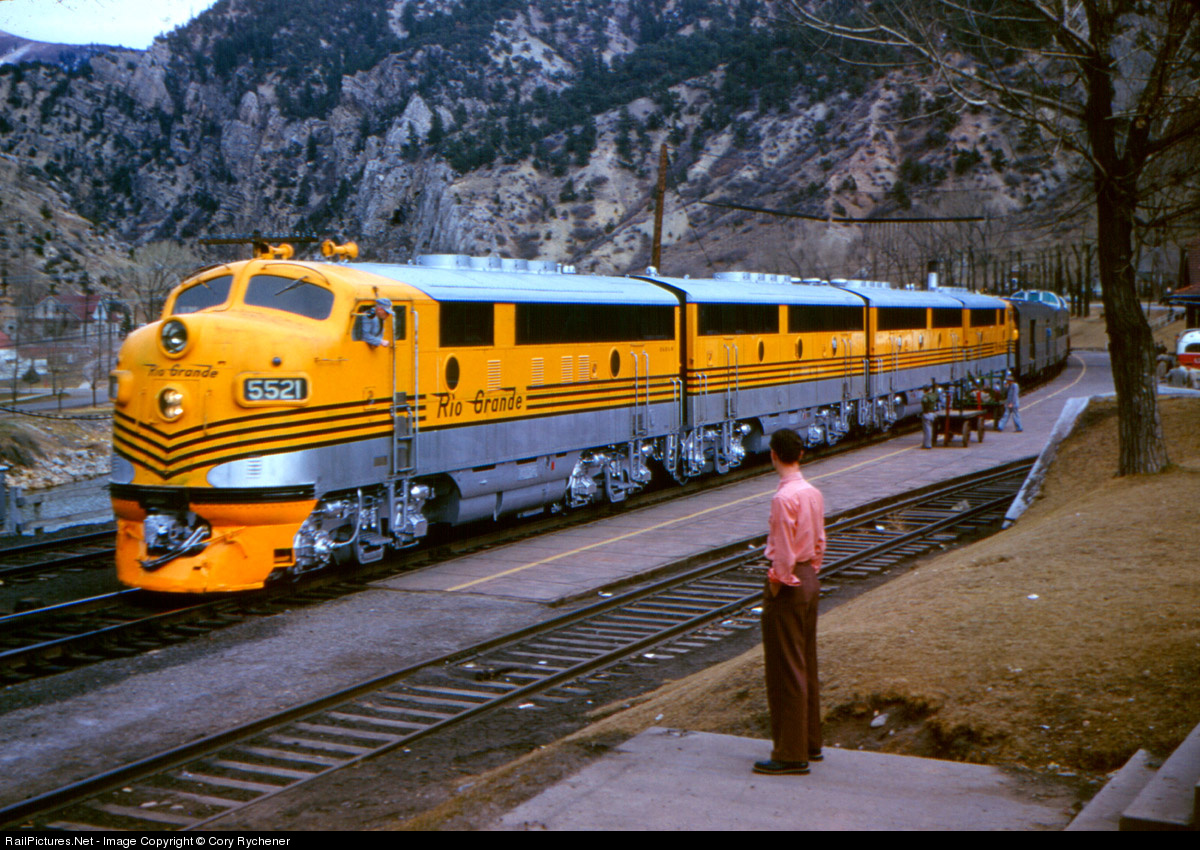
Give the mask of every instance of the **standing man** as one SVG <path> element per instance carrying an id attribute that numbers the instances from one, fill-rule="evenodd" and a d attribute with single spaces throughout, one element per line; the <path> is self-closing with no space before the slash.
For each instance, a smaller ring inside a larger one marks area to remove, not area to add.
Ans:
<path id="1" fill-rule="evenodd" d="M 923 436 L 923 449 L 929 449 L 933 448 L 934 429 L 939 403 L 939 396 L 936 382 L 932 380 L 921 398 L 922 413 L 921 417 Z"/>
<path id="2" fill-rule="evenodd" d="M 766 556 L 771 562 L 765 587 L 762 620 L 766 687 L 774 747 L 769 760 L 754 763 L 754 772 L 769 775 L 808 774 L 810 761 L 822 760 L 816 636 L 819 595 L 818 574 L 825 548 L 823 495 L 802 477 L 799 467 L 804 448 L 801 439 L 793 430 L 783 429 L 772 434 L 770 442 L 772 463 L 781 480 L 771 505 Z"/>
<path id="3" fill-rule="evenodd" d="M 997 431 L 1004 431 L 1011 414 L 1017 433 L 1023 431 L 1019 413 L 1019 387 L 1014 377 L 1010 373 L 1007 377 L 1007 389 L 1006 400 L 1004 404 L 1004 412 L 997 426 Z"/>

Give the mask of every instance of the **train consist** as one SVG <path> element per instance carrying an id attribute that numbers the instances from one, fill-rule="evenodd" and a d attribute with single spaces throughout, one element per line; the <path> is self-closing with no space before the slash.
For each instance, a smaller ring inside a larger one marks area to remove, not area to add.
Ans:
<path id="1" fill-rule="evenodd" d="M 1069 328 L 1069 310 L 1065 301 L 1055 293 L 1043 290 L 1018 290 L 1008 298 L 1015 308 L 1016 338 L 1013 355 L 1013 371 L 1022 382 L 1041 380 L 1054 374 L 1062 368 L 1070 351 Z"/>
<path id="2" fill-rule="evenodd" d="M 649 274 L 629 277 L 584 276 L 548 263 L 438 255 L 407 265 L 294 261 L 281 250 L 252 260 L 204 269 L 168 297 L 162 320 L 131 333 L 109 382 L 115 409 L 112 496 L 116 516 L 118 576 L 124 584 L 171 592 L 236 591 L 343 562 L 367 563 L 420 540 L 430 527 L 622 500 L 658 475 L 682 480 L 735 467 L 780 427 L 794 428 L 812 445 L 835 443 L 851 432 L 883 431 L 912 410 L 919 388 L 933 379 L 946 384 L 997 384 L 1007 368 L 1045 368 L 1057 353 L 1024 347 L 1015 330 L 1025 320 L 1023 304 L 981 295 L 900 291 L 862 284 L 806 285 L 779 276 L 733 273 L 699 281 Z M 1033 318 L 1032 341 L 1048 339 Z"/>

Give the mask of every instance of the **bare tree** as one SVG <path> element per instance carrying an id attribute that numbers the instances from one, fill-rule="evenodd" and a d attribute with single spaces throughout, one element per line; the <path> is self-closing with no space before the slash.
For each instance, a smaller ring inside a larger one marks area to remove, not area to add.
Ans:
<path id="1" fill-rule="evenodd" d="M 158 241 L 135 249 L 130 253 L 133 267 L 129 270 L 122 293 L 136 310 L 138 320 L 144 323 L 157 319 L 170 290 L 197 268 L 202 262 L 185 246 L 171 241 Z"/>
<path id="2" fill-rule="evenodd" d="M 1197 47 L 1200 43 L 1200 2 L 1193 0 L 881 0 L 830 3 L 782 0 L 783 6 L 811 32 L 836 39 L 882 46 L 895 56 L 920 62 L 966 104 L 987 106 L 1018 119 L 1048 143 L 1078 156 L 1086 165 L 1086 182 L 1094 197 L 1097 234 L 1097 259 L 1119 409 L 1120 433 L 1119 474 L 1161 471 L 1168 461 L 1158 416 L 1152 335 L 1137 298 L 1135 261 L 1140 206 L 1159 193 L 1149 184 L 1158 165 L 1200 131 L 1200 103 L 1197 98 Z"/>

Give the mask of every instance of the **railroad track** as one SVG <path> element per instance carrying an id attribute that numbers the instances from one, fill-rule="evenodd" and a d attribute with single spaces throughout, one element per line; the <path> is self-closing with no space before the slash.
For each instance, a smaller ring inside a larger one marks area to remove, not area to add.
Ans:
<path id="1" fill-rule="evenodd" d="M 699 478 L 682 485 L 658 487 L 634 495 L 620 505 L 604 505 L 543 518 L 527 517 L 508 521 L 498 529 L 489 521 L 479 523 L 480 531 L 464 537 L 462 528 L 456 529 L 450 540 L 429 539 L 426 547 L 406 551 L 399 569 L 394 559 L 387 559 L 383 565 L 358 569 L 356 575 L 374 579 L 442 559 L 587 522 L 622 512 L 693 494 L 715 486 L 723 486 L 762 474 L 770 468 L 764 460 L 745 464 L 722 475 Z M 99 565 L 112 569 L 114 526 L 101 530 L 89 531 L 73 536 L 58 536 L 26 542 L 20 538 L 0 538 L 0 581 L 36 580 L 40 577 L 79 567 Z M 906 423 L 885 433 L 814 449 L 809 454 L 809 460 L 837 455 L 889 440 L 916 430 L 914 424 Z M 303 586 L 346 579 L 345 572 L 328 571 L 304 577 Z M 114 570 L 112 588 L 117 588 Z"/>
<path id="2" fill-rule="evenodd" d="M 0 683 L 11 683 L 57 673 L 82 665 L 152 650 L 254 617 L 273 615 L 287 609 L 322 603 L 361 589 L 362 583 L 344 580 L 286 591 L 200 599 L 164 597 L 134 588 L 0 616 Z"/>
<path id="3" fill-rule="evenodd" d="M 721 639 L 723 633 L 753 626 L 763 584 L 762 538 L 752 538 L 686 573 L 605 600 L 534 626 L 390 673 L 293 708 L 1 809 L 0 825 L 56 829 L 193 829 L 207 826 L 230 813 L 340 769 L 402 747 L 499 708 L 578 699 L 589 679 L 601 677 L 632 657 L 641 662 L 670 657 Z M 1029 459 L 963 480 L 830 521 L 822 585 L 823 594 L 998 523 L 1033 462 Z"/>
<path id="4" fill-rule="evenodd" d="M 717 479 L 705 479 L 640 494 L 624 505 L 527 521 L 448 541 L 431 541 L 431 545 L 353 572 L 330 570 L 307 576 L 297 583 L 272 586 L 262 591 L 204 598 L 172 597 L 132 589 L 98 592 L 93 581 L 86 597 L 49 604 L 21 599 L 14 614 L 0 615 L 0 686 L 54 674 L 88 664 L 156 649 L 255 617 L 272 615 L 282 610 L 331 600 L 362 590 L 370 582 L 471 552 L 593 521 L 621 511 L 643 507 L 762 474 L 763 464 L 745 466 Z M 34 581 L 96 564 L 112 569 L 111 529 L 79 535 L 0 548 L 0 578 Z M 822 454 L 832 455 L 862 447 L 863 443 L 857 442 L 828 448 Z M 54 597 L 54 592 L 39 584 L 39 595 Z M 117 587 L 115 572 L 110 587 Z"/>
<path id="5" fill-rule="evenodd" d="M 82 566 L 101 561 L 110 564 L 115 549 L 112 543 L 114 532 L 112 528 L 72 536 L 31 542 L 20 542 L 0 548 L 0 580 L 9 581 L 23 576 L 50 573 L 66 568 Z"/>

